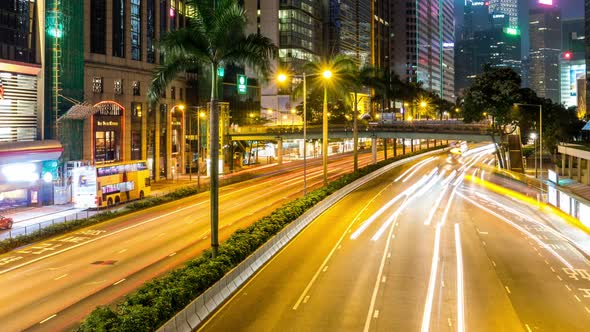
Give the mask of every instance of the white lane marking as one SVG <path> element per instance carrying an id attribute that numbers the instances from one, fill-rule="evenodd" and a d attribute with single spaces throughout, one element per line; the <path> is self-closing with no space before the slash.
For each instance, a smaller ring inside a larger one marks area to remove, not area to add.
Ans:
<path id="1" fill-rule="evenodd" d="M 549 265 L 549 262 L 546 260 L 544 260 L 547 265 Z"/>
<path id="2" fill-rule="evenodd" d="M 326 257 L 310 281 L 305 288 L 300 296 L 297 301 L 292 308 L 293 310 L 297 310 L 303 299 L 307 294 L 318 277 L 324 267 L 331 258 L 335 252 L 338 247 L 340 247 L 342 242 L 354 224 L 357 222 L 361 215 L 373 202 L 378 196 L 382 192 L 386 190 L 390 186 L 388 185 L 375 196 L 359 211 L 355 217 L 348 226 L 330 252 Z"/>
<path id="3" fill-rule="evenodd" d="M 178 253 L 174 252 L 169 255 L 167 256 L 170 257 L 171 257 L 177 254 Z"/>
<path id="4" fill-rule="evenodd" d="M 569 290 L 567 291 L 572 291 L 572 290 L 566 283 L 565 287 Z"/>
<path id="5" fill-rule="evenodd" d="M 557 274 L 557 278 L 561 281 L 564 280 L 558 275 Z"/>
<path id="6" fill-rule="evenodd" d="M 68 277 L 68 274 L 64 274 L 54 279 L 55 281 L 56 279 L 56 281 L 66 277 L 67 275 Z"/>
<path id="7" fill-rule="evenodd" d="M 384 249 L 377 277 L 375 281 L 369 308 L 366 319 L 364 327 L 363 332 L 368 332 L 370 327 L 371 319 L 371 314 L 375 309 L 375 305 L 378 292 L 379 288 L 380 281 L 382 278 L 386 260 L 387 256 L 388 256 L 391 244 L 391 233 L 392 235 L 395 227 L 390 227 L 389 235 L 387 238 L 386 245 Z"/>
<path id="8" fill-rule="evenodd" d="M 493 260 L 492 259 L 492 264 L 495 268 L 497 266 L 495 261 Z"/>
<path id="9" fill-rule="evenodd" d="M 114 283 L 113 286 L 117 285 L 125 281 L 127 279 L 124 278 Z"/>
<path id="10" fill-rule="evenodd" d="M 375 310 L 373 316 L 373 318 L 378 318 L 379 314 L 379 310 Z"/>
<path id="11" fill-rule="evenodd" d="M 433 255 L 432 256 L 431 269 L 427 294 L 422 321 L 421 332 L 427 332 L 430 330 L 430 321 L 431 317 L 434 293 L 437 276 L 440 248 L 440 244 L 442 228 L 446 220 L 456 190 L 453 190 L 445 208 L 441 221 L 437 223 L 435 235 Z"/>
<path id="12" fill-rule="evenodd" d="M 509 295 L 510 293 L 511 295 L 511 292 L 508 286 L 505 286 L 505 288 Z"/>
<path id="13" fill-rule="evenodd" d="M 310 297 L 308 294 L 303 300 L 304 305 L 306 303 L 307 303 Z"/>
<path id="14" fill-rule="evenodd" d="M 590 309 L 587 307 L 585 307 L 585 310 L 589 313 L 590 313 Z"/>
<path id="15" fill-rule="evenodd" d="M 41 323 L 38 324 L 42 324 L 48 321 L 57 316 L 57 314 L 54 314 L 45 319 L 39 322 Z"/>
<path id="16" fill-rule="evenodd" d="M 388 253 L 387 256 L 387 258 L 391 258 L 391 253 Z"/>
<path id="17" fill-rule="evenodd" d="M 549 246 L 544 243 L 534 235 L 519 225 L 515 223 L 507 218 L 484 206 L 470 198 L 460 193 L 458 193 L 461 197 L 465 199 L 474 205 L 487 212 L 506 222 L 526 235 L 531 239 L 536 242 L 543 248 L 548 251 L 565 265 L 570 268 L 574 267 L 565 259 Z"/>
<path id="18" fill-rule="evenodd" d="M 157 216 L 136 224 L 134 224 L 101 236 L 93 238 L 85 242 L 80 243 L 49 254 L 45 256 L 34 259 L 12 267 L 4 270 L 0 271 L 0 275 L 37 262 L 44 259 L 66 252 L 90 243 L 112 236 L 143 225 L 150 223 L 191 208 L 208 203 L 208 201 L 204 201 L 199 203 L 194 204 Z"/>
<path id="19" fill-rule="evenodd" d="M 578 302 L 581 302 L 581 299 L 576 295 L 574 295 L 574 296 Z"/>
<path id="20" fill-rule="evenodd" d="M 444 280 L 441 279 L 441 285 L 444 289 L 445 285 Z"/>
<path id="21" fill-rule="evenodd" d="M 384 283 L 386 282 L 386 276 L 383 276 L 381 282 Z"/>
<path id="22" fill-rule="evenodd" d="M 480 231 L 479 234 L 483 235 L 487 235 L 489 233 L 486 231 Z"/>
<path id="23" fill-rule="evenodd" d="M 129 249 L 123 249 L 118 252 L 120 254 L 125 252 Z"/>
<path id="24" fill-rule="evenodd" d="M 483 246 L 486 246 L 486 242 L 484 241 L 482 241 Z"/>
<path id="25" fill-rule="evenodd" d="M 449 328 L 450 327 L 452 327 L 452 323 L 451 318 L 447 318 Z"/>
<path id="26" fill-rule="evenodd" d="M 555 273 L 556 271 L 552 266 L 550 267 L 551 271 Z"/>
<path id="27" fill-rule="evenodd" d="M 525 324 L 525 326 L 528 332 L 532 332 L 532 331 L 528 324 Z"/>
<path id="28" fill-rule="evenodd" d="M 327 264 L 323 269 L 322 272 L 326 272 L 328 268 Z"/>
<path id="29" fill-rule="evenodd" d="M 464 293 L 463 266 L 462 247 L 459 226 L 456 222 L 454 226 L 455 234 L 456 260 L 457 260 L 457 325 L 457 332 L 465 332 L 465 320 Z"/>

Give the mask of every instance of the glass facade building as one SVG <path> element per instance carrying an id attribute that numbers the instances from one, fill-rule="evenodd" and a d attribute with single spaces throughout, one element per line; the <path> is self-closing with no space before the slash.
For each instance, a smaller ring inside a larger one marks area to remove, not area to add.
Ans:
<path id="1" fill-rule="evenodd" d="M 371 1 L 355 0 L 329 0 L 328 5 L 328 15 L 325 19 L 327 23 L 328 31 L 328 45 L 327 54 L 344 54 L 349 56 L 354 59 L 358 66 L 366 65 L 371 63 L 371 26 L 372 22 L 371 11 Z"/>
<path id="2" fill-rule="evenodd" d="M 558 7 L 539 7 L 531 8 L 529 15 L 530 47 L 530 68 L 529 72 L 530 88 L 534 90 L 540 97 L 548 98 L 555 102 L 560 101 L 560 84 L 559 61 L 561 53 L 561 13 Z"/>
<path id="3" fill-rule="evenodd" d="M 509 25 L 512 27 L 518 27 L 519 18 L 518 15 L 518 0 L 490 0 L 488 1 L 490 9 L 490 12 L 494 14 L 504 14 L 509 16 Z"/>
<path id="4" fill-rule="evenodd" d="M 278 16 L 279 20 L 278 24 L 279 32 L 279 58 L 280 66 L 284 68 L 291 68 L 297 72 L 301 71 L 301 67 L 304 63 L 312 61 L 318 61 L 322 50 L 322 38 L 321 7 L 319 1 L 307 0 L 281 0 Z"/>

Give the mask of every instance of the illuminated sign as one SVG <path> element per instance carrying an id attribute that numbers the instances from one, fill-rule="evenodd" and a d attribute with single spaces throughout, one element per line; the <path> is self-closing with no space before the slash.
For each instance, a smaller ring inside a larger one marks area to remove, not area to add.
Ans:
<path id="1" fill-rule="evenodd" d="M 246 94 L 247 92 L 247 76 L 243 75 L 237 75 L 237 88 L 238 94 Z"/>
<path id="2" fill-rule="evenodd" d="M 563 58 L 567 60 L 571 60 L 573 56 L 572 52 L 568 51 L 566 51 L 565 53 L 564 51 Z"/>
<path id="3" fill-rule="evenodd" d="M 538 0 L 538 3 L 542 5 L 546 5 L 551 6 L 553 5 L 553 0 Z"/>
<path id="4" fill-rule="evenodd" d="M 548 177 L 549 181 L 550 181 L 557 184 L 558 182 L 558 178 L 557 173 L 551 170 L 548 170 Z"/>
<path id="5" fill-rule="evenodd" d="M 504 33 L 508 35 L 515 36 L 516 36 L 520 35 L 520 30 L 518 28 L 514 27 L 507 27 L 503 29 Z"/>
<path id="6" fill-rule="evenodd" d="M 4 98 L 4 91 L 5 93 L 4 89 L 3 82 L 0 78 L 0 100 L 3 100 Z"/>
<path id="7" fill-rule="evenodd" d="M 224 77 L 225 71 L 224 72 L 224 67 L 218 67 L 217 70 L 217 75 L 220 77 Z"/>
<path id="8" fill-rule="evenodd" d="M 454 43 L 452 42 L 443 42 L 443 48 L 454 48 Z"/>
<path id="9" fill-rule="evenodd" d="M 503 14 L 495 14 L 494 13 L 493 18 L 505 18 L 505 15 Z"/>

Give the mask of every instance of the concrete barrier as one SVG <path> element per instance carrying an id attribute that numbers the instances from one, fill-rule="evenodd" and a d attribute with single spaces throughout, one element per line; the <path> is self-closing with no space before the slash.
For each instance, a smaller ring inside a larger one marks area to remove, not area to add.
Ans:
<path id="1" fill-rule="evenodd" d="M 259 248 L 251 255 L 229 272 L 210 288 L 194 300 L 174 317 L 160 327 L 157 331 L 162 332 L 176 331 L 181 332 L 195 330 L 203 322 L 243 285 L 265 264 L 298 234 L 322 213 L 350 193 L 362 185 L 401 165 L 429 155 L 440 153 L 441 149 L 400 160 L 379 169 L 347 185 L 317 204 L 287 226 L 266 243 Z"/>

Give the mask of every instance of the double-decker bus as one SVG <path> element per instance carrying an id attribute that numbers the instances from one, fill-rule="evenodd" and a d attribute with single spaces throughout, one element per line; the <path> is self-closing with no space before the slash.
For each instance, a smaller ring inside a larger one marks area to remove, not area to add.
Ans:
<path id="1" fill-rule="evenodd" d="M 138 199 L 142 199 L 150 193 L 150 173 L 146 161 L 140 160 L 138 161 L 132 161 L 106 164 L 102 165 L 76 167 L 72 171 L 73 200 L 77 208 L 98 208 L 111 206 L 124 202 Z"/>

